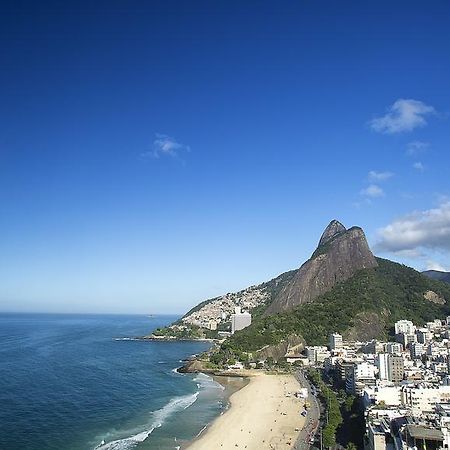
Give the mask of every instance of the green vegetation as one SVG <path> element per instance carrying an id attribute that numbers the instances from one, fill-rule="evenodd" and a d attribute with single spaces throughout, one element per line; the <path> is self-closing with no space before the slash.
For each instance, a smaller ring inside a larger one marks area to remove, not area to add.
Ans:
<path id="1" fill-rule="evenodd" d="M 337 430 L 336 439 L 342 446 L 346 445 L 346 449 L 354 450 L 364 447 L 365 421 L 363 410 L 359 397 L 349 395 L 342 391 L 343 395 L 339 394 L 339 400 L 341 404 L 341 413 L 343 418 L 343 422 Z"/>
<path id="2" fill-rule="evenodd" d="M 318 389 L 319 398 L 326 409 L 326 415 L 322 432 L 323 443 L 325 447 L 332 447 L 337 443 L 341 446 L 349 450 L 357 450 L 357 448 L 363 448 L 363 439 L 365 431 L 365 420 L 362 412 L 359 398 L 353 395 L 349 395 L 343 390 L 336 391 L 336 387 L 326 383 L 322 377 L 325 376 L 324 372 L 314 369 L 309 369 L 308 372 L 310 379 Z"/>
<path id="3" fill-rule="evenodd" d="M 219 350 L 221 351 L 216 351 L 211 353 L 209 359 L 211 362 L 219 368 L 225 367 L 225 365 L 229 364 L 231 365 L 236 363 L 236 361 L 240 361 L 241 363 L 246 364 L 249 362 L 249 356 L 247 353 L 236 351 L 229 351 L 225 348 Z M 222 346 L 227 342 L 225 341 Z"/>
<path id="4" fill-rule="evenodd" d="M 336 444 L 336 433 L 338 428 L 343 422 L 343 418 L 341 414 L 339 401 L 335 392 L 324 383 L 318 371 L 313 368 L 308 371 L 310 379 L 318 389 L 320 393 L 320 398 L 324 405 L 325 404 L 327 420 L 322 432 L 323 445 L 326 447 L 330 447 Z"/>
<path id="5" fill-rule="evenodd" d="M 291 334 L 301 335 L 309 345 L 326 344 L 329 335 L 333 332 L 339 332 L 345 335 L 355 324 L 361 314 L 372 313 L 381 324 L 381 329 L 378 338 L 387 338 L 392 331 L 394 322 L 400 319 L 409 319 L 419 325 L 436 318 L 444 317 L 450 313 L 450 288 L 448 284 L 427 278 L 411 268 L 383 259 L 377 258 L 379 267 L 360 271 L 348 280 L 335 286 L 331 291 L 323 295 L 313 302 L 302 305 L 295 309 L 287 312 L 260 318 L 249 327 L 237 333 L 225 342 L 222 350 L 229 354 L 236 352 L 252 352 L 267 345 L 277 344 Z M 424 299 L 423 294 L 429 290 L 434 291 L 446 300 L 446 304 L 442 305 L 430 302 Z M 373 332 L 373 324 L 363 322 L 357 327 L 360 334 Z"/>

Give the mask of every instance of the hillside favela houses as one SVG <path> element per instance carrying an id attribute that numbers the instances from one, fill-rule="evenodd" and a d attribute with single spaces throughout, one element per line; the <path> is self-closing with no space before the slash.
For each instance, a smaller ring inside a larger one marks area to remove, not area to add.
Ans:
<path id="1" fill-rule="evenodd" d="M 192 337 L 193 327 L 211 332 L 207 337 L 221 338 L 225 338 L 251 325 L 252 321 L 252 315 L 249 311 L 262 305 L 267 301 L 268 294 L 264 286 L 252 286 L 236 293 L 229 293 L 219 297 L 207 301 L 185 314 L 178 322 L 173 324 L 166 329 L 167 333 L 164 333 L 164 338 L 179 337 L 179 333 L 185 333 L 187 337 Z"/>
<path id="2" fill-rule="evenodd" d="M 330 336 L 328 348 L 323 346 L 308 346 L 305 350 L 306 356 L 301 363 L 321 369 L 336 381 L 349 394 L 357 396 L 363 406 L 366 425 L 366 432 L 364 445 L 366 450 L 421 450 L 446 449 L 450 447 L 450 318 L 444 321 L 437 319 L 429 322 L 423 327 L 416 327 L 412 321 L 400 320 L 395 323 L 395 342 L 382 342 L 373 340 L 368 342 L 344 341 L 341 335 L 335 333 Z"/>

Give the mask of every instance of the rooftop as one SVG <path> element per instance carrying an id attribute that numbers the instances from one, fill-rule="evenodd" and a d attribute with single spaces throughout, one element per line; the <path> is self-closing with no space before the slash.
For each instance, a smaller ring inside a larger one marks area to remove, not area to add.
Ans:
<path id="1" fill-rule="evenodd" d="M 406 428 L 407 432 L 412 438 L 417 439 L 436 440 L 440 441 L 444 439 L 443 434 L 440 430 L 434 428 L 430 428 L 422 425 L 407 425 Z"/>

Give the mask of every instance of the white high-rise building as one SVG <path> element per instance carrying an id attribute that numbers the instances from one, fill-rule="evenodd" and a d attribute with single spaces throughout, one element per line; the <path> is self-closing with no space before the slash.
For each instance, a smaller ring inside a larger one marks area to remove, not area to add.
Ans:
<path id="1" fill-rule="evenodd" d="M 354 375 L 356 379 L 365 379 L 369 378 L 374 379 L 375 377 L 375 373 L 376 369 L 374 365 L 370 363 L 365 361 L 360 363 L 355 364 L 354 369 Z"/>
<path id="2" fill-rule="evenodd" d="M 395 323 L 395 334 L 402 334 L 410 335 L 414 334 L 415 330 L 415 327 L 412 321 L 404 320 L 400 320 Z"/>
<path id="3" fill-rule="evenodd" d="M 346 383 L 346 388 L 347 392 L 351 392 L 357 395 L 360 395 L 365 386 L 372 386 L 376 384 L 375 376 L 376 370 L 376 366 L 367 362 L 353 364 L 351 375 L 347 378 Z"/>
<path id="4" fill-rule="evenodd" d="M 389 355 L 385 353 L 381 353 L 379 354 L 378 354 L 376 359 L 376 363 L 378 370 L 379 379 L 382 380 L 388 380 L 389 376 L 388 373 L 388 357 Z"/>
<path id="5" fill-rule="evenodd" d="M 235 313 L 231 315 L 231 330 L 232 334 L 247 327 L 251 324 L 251 314 L 247 312 L 241 312 L 240 307 L 236 307 L 235 309 Z"/>
<path id="6" fill-rule="evenodd" d="M 387 380 L 389 376 L 388 373 L 388 357 L 387 353 L 379 353 L 377 356 L 378 377 L 382 380 Z"/>

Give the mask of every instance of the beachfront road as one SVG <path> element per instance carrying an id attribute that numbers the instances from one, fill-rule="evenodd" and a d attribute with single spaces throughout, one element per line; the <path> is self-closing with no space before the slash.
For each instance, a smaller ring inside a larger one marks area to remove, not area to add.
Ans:
<path id="1" fill-rule="evenodd" d="M 310 382 L 305 377 L 302 371 L 300 370 L 296 372 L 296 377 L 302 387 L 306 387 L 308 390 L 308 400 L 310 404 L 306 418 L 305 426 L 301 430 L 298 438 L 294 447 L 295 450 L 308 450 L 311 445 L 310 441 L 317 431 L 319 426 L 320 408 L 317 398 L 312 392 L 312 387 Z"/>

